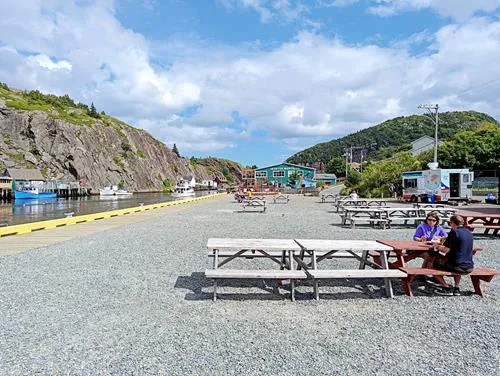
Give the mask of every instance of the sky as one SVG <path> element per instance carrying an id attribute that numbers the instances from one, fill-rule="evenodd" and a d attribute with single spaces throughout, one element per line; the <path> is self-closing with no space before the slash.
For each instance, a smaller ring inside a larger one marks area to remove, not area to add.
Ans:
<path id="1" fill-rule="evenodd" d="M 279 163 L 297 152 L 321 142 L 326 142 L 377 124 L 393 117 L 425 113 L 416 107 L 420 104 L 439 104 L 440 111 L 471 110 L 485 112 L 500 120 L 500 0 L 16 0 L 0 0 L 0 81 L 12 87 L 70 96 L 77 101 L 95 104 L 96 108 L 146 131 L 170 147 L 175 143 L 182 156 L 227 158 L 245 165 L 265 166 Z"/>

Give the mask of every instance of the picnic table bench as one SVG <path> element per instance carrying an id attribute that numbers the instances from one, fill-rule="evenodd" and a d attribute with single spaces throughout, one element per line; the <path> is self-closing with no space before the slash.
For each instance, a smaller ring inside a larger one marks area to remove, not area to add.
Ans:
<path id="1" fill-rule="evenodd" d="M 288 203 L 290 199 L 289 199 L 288 195 L 279 194 L 273 198 L 273 202 L 274 204 L 281 203 L 287 204 Z"/>
<path id="2" fill-rule="evenodd" d="M 455 276 L 460 275 L 465 276 L 463 274 L 435 269 L 427 268 L 415 268 L 405 267 L 400 269 L 408 275 L 402 279 L 403 283 L 403 289 L 408 296 L 412 297 L 413 295 L 411 284 L 415 276 L 431 275 L 436 276 Z M 484 294 L 480 285 L 481 281 L 490 282 L 494 276 L 500 275 L 500 273 L 494 269 L 488 268 L 477 267 L 472 270 L 472 272 L 465 275 L 470 276 L 474 289 L 475 293 L 484 298 Z"/>
<path id="3" fill-rule="evenodd" d="M 499 234 L 500 226 L 500 213 L 486 213 L 465 211 L 461 211 L 457 213 L 464 218 L 465 226 L 472 230 L 477 229 L 484 229 L 484 234 L 488 236 L 491 229 L 493 237 Z"/>
<path id="4" fill-rule="evenodd" d="M 248 212 L 260 212 L 264 213 L 266 210 L 266 202 L 265 200 L 255 199 L 244 200 L 242 207 L 243 211 Z"/>
<path id="5" fill-rule="evenodd" d="M 321 197 L 321 201 L 322 203 L 331 202 L 333 203 L 336 202 L 337 198 L 341 197 L 337 194 L 322 194 Z"/>

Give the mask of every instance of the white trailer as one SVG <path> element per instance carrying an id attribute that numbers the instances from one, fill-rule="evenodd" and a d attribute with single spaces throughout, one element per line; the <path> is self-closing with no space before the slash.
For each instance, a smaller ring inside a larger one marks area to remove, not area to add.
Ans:
<path id="1" fill-rule="evenodd" d="M 465 201 L 469 201 L 472 195 L 472 189 L 473 173 L 468 169 L 432 169 L 434 170 L 412 171 L 404 172 L 402 176 L 403 194 L 403 199 L 407 201 L 418 202 L 416 201 L 429 202 Z"/>

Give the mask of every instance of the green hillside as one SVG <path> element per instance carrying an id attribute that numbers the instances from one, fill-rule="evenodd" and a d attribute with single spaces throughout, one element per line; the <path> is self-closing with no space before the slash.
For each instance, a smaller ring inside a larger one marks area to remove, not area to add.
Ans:
<path id="1" fill-rule="evenodd" d="M 354 146 L 361 146 L 366 147 L 364 160 L 369 159 L 383 159 L 397 152 L 411 149 L 411 142 L 423 136 L 434 137 L 435 125 L 430 118 L 420 115 L 414 115 L 406 117 L 398 117 L 338 139 L 319 144 L 299 152 L 287 159 L 288 163 L 313 163 L 317 161 L 328 163 L 332 157 L 341 156 L 345 153 L 345 149 Z M 453 137 L 459 131 L 476 129 L 484 123 L 499 124 L 496 120 L 487 114 L 471 111 L 462 111 L 460 112 L 447 112 L 439 114 L 439 131 L 438 136 L 440 140 L 447 140 Z"/>

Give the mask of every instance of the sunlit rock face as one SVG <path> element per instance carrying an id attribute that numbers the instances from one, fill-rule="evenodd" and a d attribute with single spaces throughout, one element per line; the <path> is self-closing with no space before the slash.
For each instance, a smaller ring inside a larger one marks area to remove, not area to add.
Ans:
<path id="1" fill-rule="evenodd" d="M 193 166 L 188 159 L 178 157 L 172 150 L 146 132 L 132 127 L 111 118 L 96 119 L 87 124 L 58 119 L 48 111 L 24 111 L 7 107 L 4 102 L 0 100 L 0 174 L 7 168 L 35 168 L 40 170 L 45 178 L 49 180 L 80 181 L 94 192 L 99 192 L 99 188 L 123 182 L 126 189 L 137 192 L 142 191 L 162 191 L 164 179 L 169 179 L 174 183 L 185 175 L 194 175 L 197 182 L 223 176 L 222 172 L 223 166 L 227 166 L 235 179 L 235 183 L 241 181 L 241 166 L 236 163 L 214 159 L 206 166 L 200 163 Z"/>

